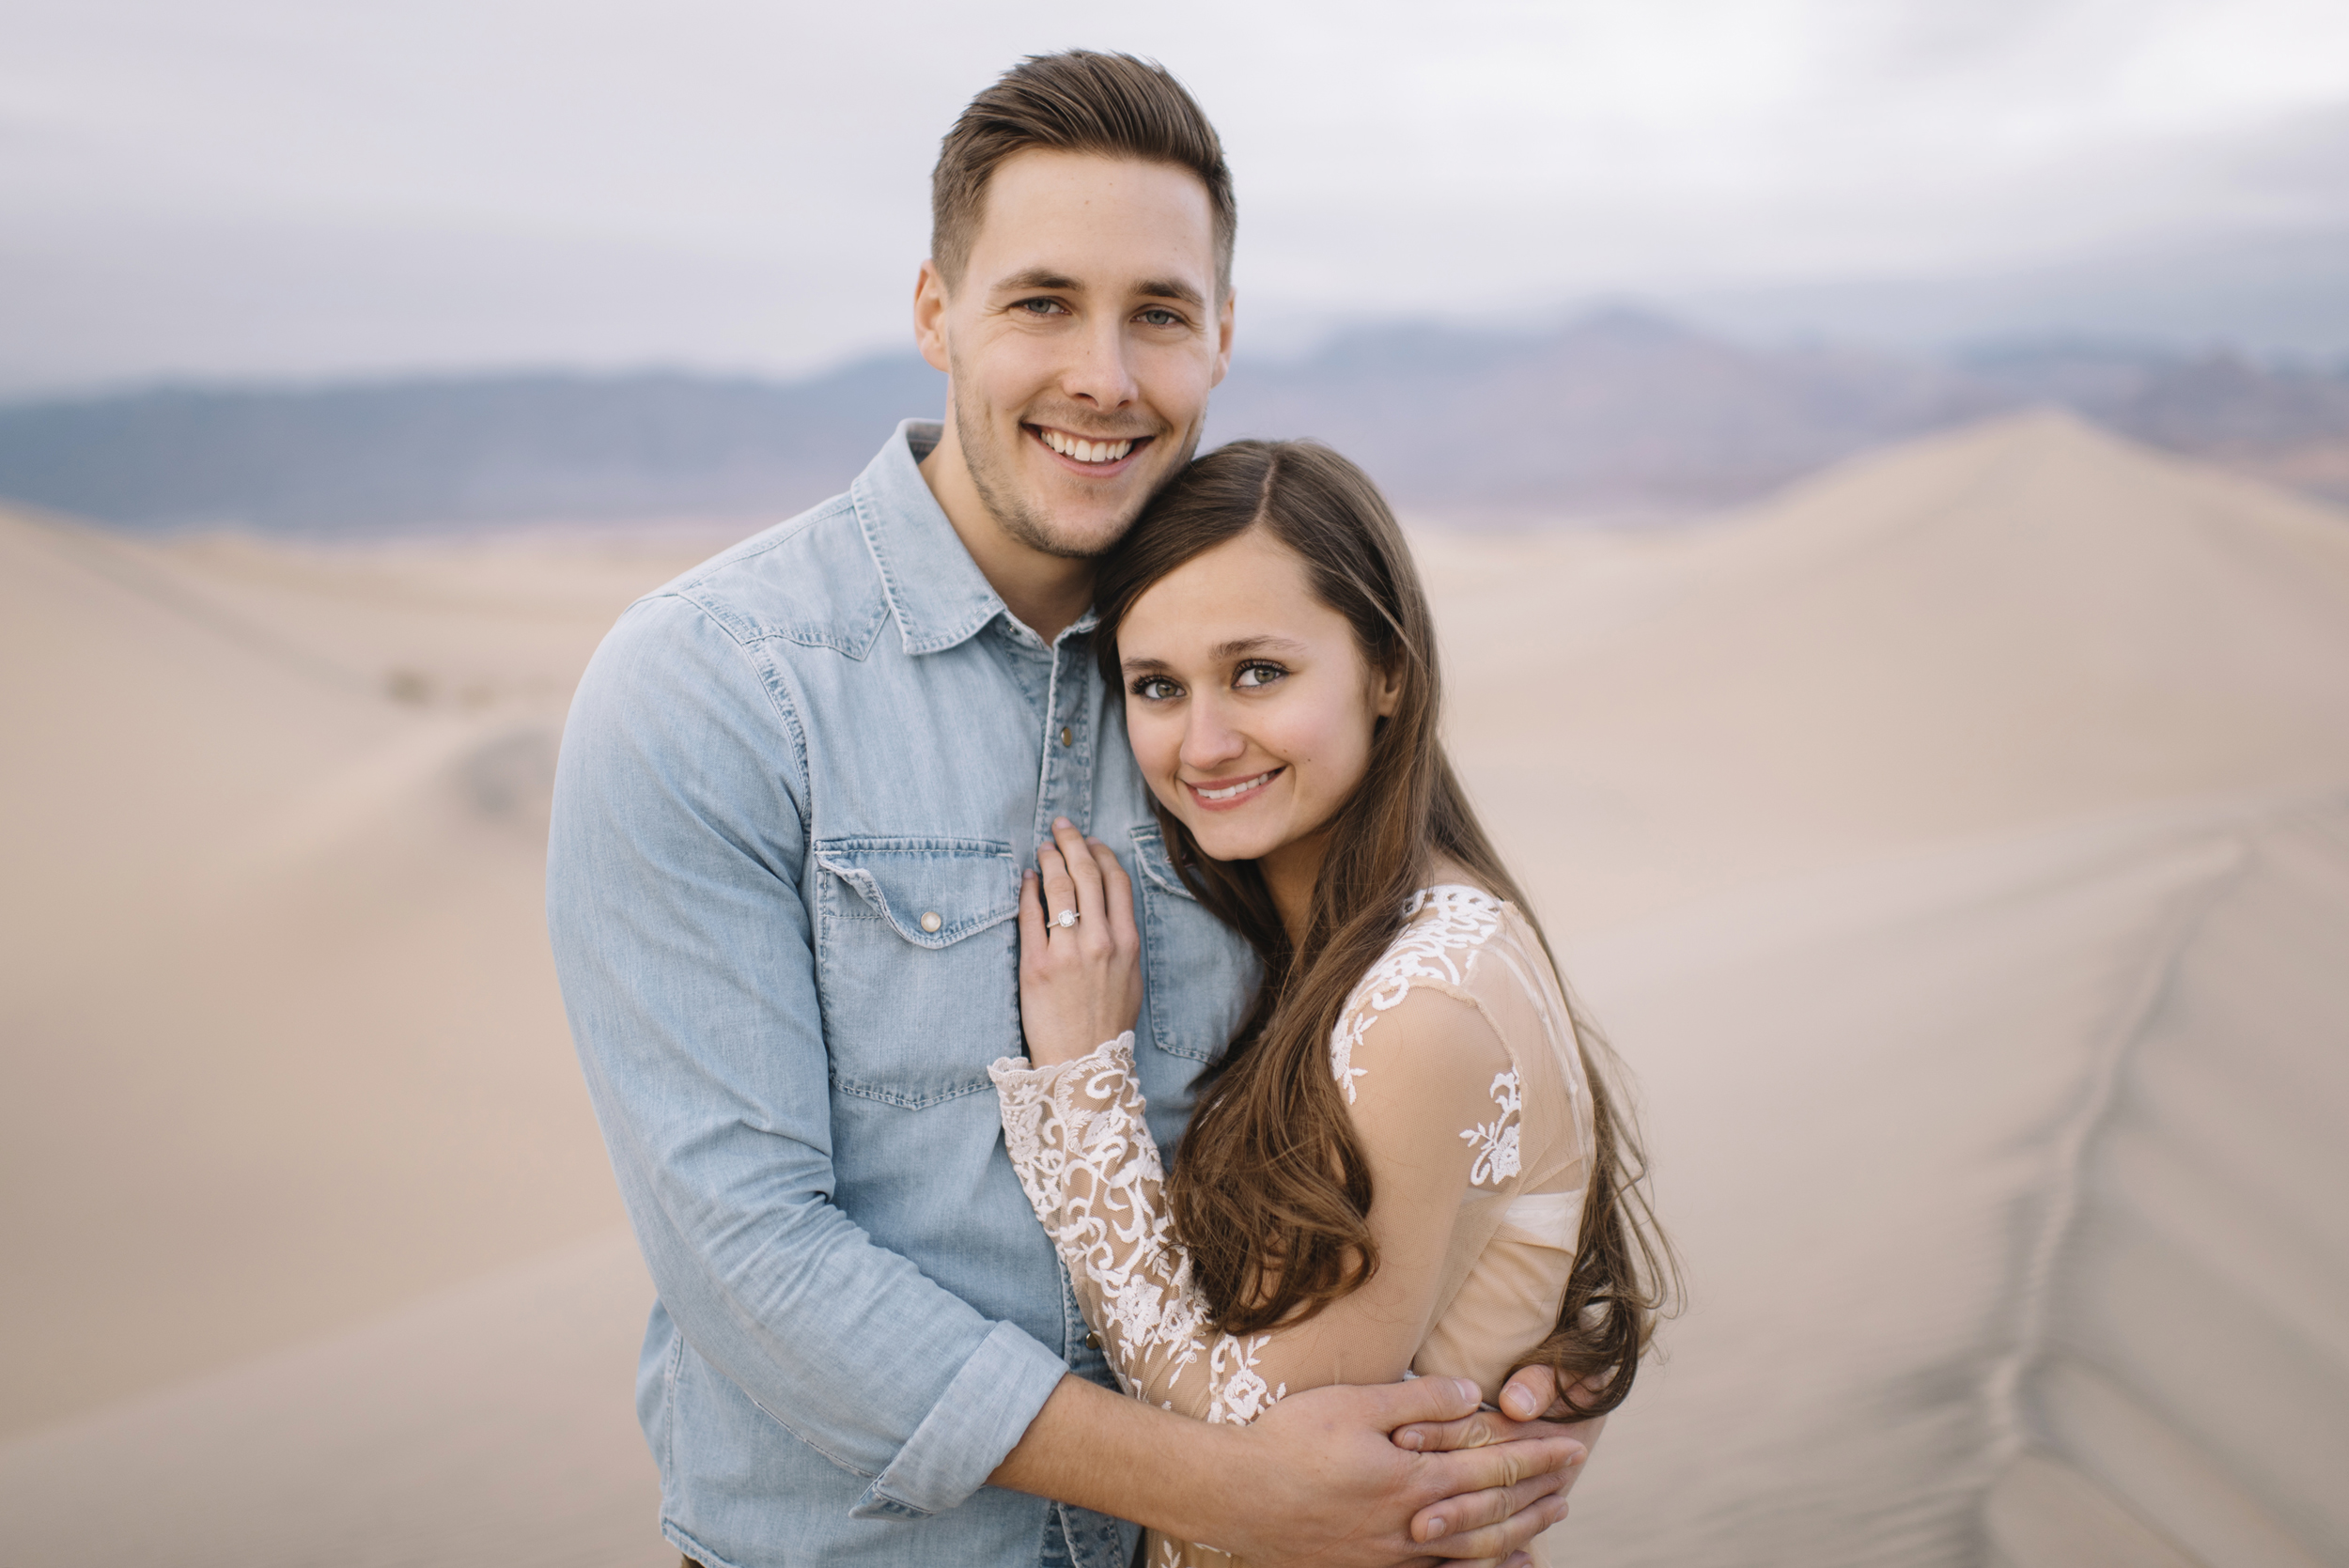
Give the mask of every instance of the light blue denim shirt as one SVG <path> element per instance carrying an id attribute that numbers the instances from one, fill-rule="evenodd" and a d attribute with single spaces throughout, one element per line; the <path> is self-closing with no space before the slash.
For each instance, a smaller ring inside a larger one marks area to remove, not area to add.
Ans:
<path id="1" fill-rule="evenodd" d="M 1196 1073 L 1229 1039 L 1255 971 L 1242 943 L 1188 897 L 1167 863 L 1123 730 L 1121 699 L 1097 673 L 1088 615 L 1049 645 L 1009 613 L 962 546 L 916 469 L 940 427 L 908 421 L 845 495 L 740 544 L 630 607 L 603 643 L 581 683 L 562 742 L 551 844 L 548 913 L 570 1024 L 624 1198 L 659 1291 L 639 1369 L 638 1410 L 662 1476 L 663 1531 L 682 1550 L 715 1568 L 825 1564 L 1124 1564 L 1134 1542 L 1129 1526 L 984 1484 L 1066 1371 L 1112 1382 L 1004 1153 L 988 1064 L 1022 1050 L 1016 976 L 1019 875 L 1058 815 L 1112 843 L 1134 871 L 1146 954 L 1141 1073 L 1160 1145 L 1175 1146 Z"/>

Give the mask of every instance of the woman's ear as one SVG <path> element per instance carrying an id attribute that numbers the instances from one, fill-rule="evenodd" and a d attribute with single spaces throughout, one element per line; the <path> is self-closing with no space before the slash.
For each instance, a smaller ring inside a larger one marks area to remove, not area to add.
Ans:
<path id="1" fill-rule="evenodd" d="M 1380 720 L 1392 717 L 1399 705 L 1402 689 L 1401 664 L 1399 660 L 1376 674 L 1374 691 L 1374 714 Z"/>

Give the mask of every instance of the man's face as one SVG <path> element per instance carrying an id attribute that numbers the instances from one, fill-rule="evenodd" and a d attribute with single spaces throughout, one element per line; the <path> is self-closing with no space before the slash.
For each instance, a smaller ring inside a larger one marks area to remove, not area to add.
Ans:
<path id="1" fill-rule="evenodd" d="M 1192 173 L 1174 166 L 1037 149 L 1017 154 L 994 170 L 962 281 L 950 294 L 926 265 L 917 303 L 917 326 L 926 358 L 950 375 L 950 416 L 971 479 L 994 521 L 1020 543 L 1052 555 L 1083 558 L 1103 552 L 1128 528 L 1148 498 L 1190 458 L 1204 426 L 1209 394 L 1229 365 L 1231 301 L 1218 298 L 1212 219 L 1206 188 Z"/>

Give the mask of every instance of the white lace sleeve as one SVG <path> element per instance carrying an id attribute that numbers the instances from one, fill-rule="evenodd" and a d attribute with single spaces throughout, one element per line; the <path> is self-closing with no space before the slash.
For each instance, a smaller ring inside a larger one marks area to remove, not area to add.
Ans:
<path id="1" fill-rule="evenodd" d="M 1126 1391 L 1184 1414 L 1216 1422 L 1247 1423 L 1287 1391 L 1260 1376 L 1256 1365 L 1271 1335 L 1237 1337 L 1215 1332 L 1191 1281 L 1189 1257 L 1174 1239 L 1162 1203 L 1163 1166 L 1146 1122 L 1133 1064 L 1134 1035 L 1129 1032 L 1075 1062 L 1041 1069 L 1009 1057 L 992 1064 L 1007 1148 L 1026 1195 L 1066 1265 L 1086 1320 L 1103 1337 L 1106 1355 Z"/>

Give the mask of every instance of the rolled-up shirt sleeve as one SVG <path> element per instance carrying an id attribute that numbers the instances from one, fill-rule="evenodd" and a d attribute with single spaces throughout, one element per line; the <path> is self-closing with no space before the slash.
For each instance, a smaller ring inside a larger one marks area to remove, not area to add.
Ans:
<path id="1" fill-rule="evenodd" d="M 633 606 L 598 651 L 574 699 L 559 761 L 550 846 L 549 925 L 570 1026 L 623 1196 L 663 1305 L 688 1343 L 784 1428 L 848 1471 L 872 1480 L 855 1514 L 902 1516 L 936 1514 L 968 1498 L 1017 1443 L 1066 1369 L 1063 1359 L 1014 1325 L 990 1320 L 873 1239 L 834 1203 L 828 1063 L 803 885 L 806 737 L 782 672 L 694 604 L 672 594 Z"/>

